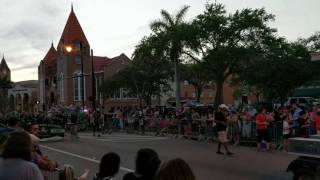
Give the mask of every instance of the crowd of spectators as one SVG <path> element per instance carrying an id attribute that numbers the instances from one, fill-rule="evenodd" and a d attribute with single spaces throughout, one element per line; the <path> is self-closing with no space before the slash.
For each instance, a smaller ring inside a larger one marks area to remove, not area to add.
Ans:
<path id="1" fill-rule="evenodd" d="M 147 131 L 154 132 L 156 136 L 163 136 L 169 134 L 190 139 L 203 140 L 207 142 L 211 142 L 215 141 L 222 142 L 227 141 L 234 145 L 241 143 L 245 143 L 256 142 L 258 150 L 270 150 L 275 148 L 288 150 L 288 138 L 293 137 L 308 137 L 314 134 L 320 134 L 320 107 L 316 106 L 308 107 L 301 107 L 297 102 L 293 102 L 287 106 L 262 106 L 258 107 L 248 106 L 244 106 L 237 108 L 231 105 L 225 105 L 223 115 L 226 121 L 224 125 L 218 123 L 221 118 L 219 107 L 216 111 L 212 106 L 203 106 L 199 107 L 193 106 L 184 106 L 178 110 L 160 107 L 150 108 L 152 107 L 146 107 L 142 109 L 134 109 L 126 110 L 118 109 L 101 115 L 100 121 L 95 120 L 103 132 L 107 129 L 107 132 L 111 133 L 113 129 L 119 129 L 143 134 Z M 222 133 L 220 129 L 225 129 Z"/>
<path id="2" fill-rule="evenodd" d="M 28 129 L 26 130 L 20 127 L 17 118 L 11 117 L 8 121 L 8 127 L 1 129 L 1 134 L 7 136 L 0 149 L 0 179 L 15 180 L 50 180 L 50 173 L 58 174 L 59 180 L 85 180 L 89 179 L 100 180 L 111 180 L 118 174 L 121 162 L 120 157 L 117 153 L 111 152 L 105 154 L 101 159 L 98 172 L 92 177 L 88 176 L 90 170 L 86 170 L 83 174 L 79 176 L 75 173 L 75 170 L 72 165 L 66 164 L 60 166 L 58 162 L 43 154 L 39 145 L 39 138 L 37 137 L 39 132 L 39 127 L 37 123 L 32 123 Z M 157 153 L 153 149 L 143 148 L 137 152 L 135 163 L 135 171 L 124 175 L 123 180 L 169 180 L 173 178 L 177 180 L 196 180 L 191 169 L 185 161 L 181 159 L 175 159 L 162 163 Z"/>

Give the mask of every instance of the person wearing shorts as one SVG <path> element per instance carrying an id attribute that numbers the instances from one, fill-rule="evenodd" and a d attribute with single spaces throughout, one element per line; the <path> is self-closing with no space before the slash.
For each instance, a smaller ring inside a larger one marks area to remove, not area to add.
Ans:
<path id="1" fill-rule="evenodd" d="M 289 140 L 288 140 L 291 136 L 291 128 L 294 126 L 291 126 L 289 122 L 289 118 L 285 118 L 283 121 L 283 147 L 284 151 L 288 152 Z"/>
<path id="2" fill-rule="evenodd" d="M 222 104 L 219 106 L 219 110 L 220 111 L 216 112 L 215 116 L 214 120 L 215 119 L 218 136 L 219 143 L 218 144 L 218 148 L 216 153 L 221 155 L 225 154 L 221 152 L 221 146 L 223 145 L 228 156 L 234 154 L 230 152 L 227 145 L 228 142 L 226 129 L 227 127 L 227 121 L 226 117 L 225 117 L 228 112 L 228 106 L 224 105 L 226 104 Z"/>
<path id="3" fill-rule="evenodd" d="M 268 128 L 267 130 L 268 123 L 266 113 L 266 108 L 262 108 L 261 113 L 256 116 L 256 121 L 257 139 L 257 150 L 260 151 L 261 149 L 261 144 L 263 140 L 266 142 L 267 146 L 267 150 L 270 150 L 270 146 L 268 134 Z"/>

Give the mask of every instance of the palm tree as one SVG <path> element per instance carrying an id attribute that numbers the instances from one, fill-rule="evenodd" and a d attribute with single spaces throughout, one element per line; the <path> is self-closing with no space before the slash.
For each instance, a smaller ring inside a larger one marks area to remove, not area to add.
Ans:
<path id="1" fill-rule="evenodd" d="M 185 16 L 189 8 L 189 6 L 184 6 L 174 15 L 172 15 L 165 10 L 161 10 L 161 15 L 162 19 L 157 20 L 153 21 L 150 25 L 151 29 L 156 33 L 164 33 L 167 40 L 167 44 L 170 61 L 174 62 L 175 78 L 174 76 L 175 84 L 176 108 L 180 108 L 181 104 L 180 103 L 180 84 L 179 73 L 178 68 L 180 55 L 182 54 L 182 50 L 183 46 L 181 35 L 181 30 L 184 24 L 185 24 L 184 19 Z"/>

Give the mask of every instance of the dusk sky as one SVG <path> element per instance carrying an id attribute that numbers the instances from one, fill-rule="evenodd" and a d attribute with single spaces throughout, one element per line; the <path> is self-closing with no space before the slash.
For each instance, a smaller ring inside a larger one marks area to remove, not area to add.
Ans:
<path id="1" fill-rule="evenodd" d="M 40 61 L 45 55 L 53 41 L 55 48 L 59 40 L 69 14 L 71 6 L 71 2 L 73 2 L 74 10 L 95 55 L 102 56 L 113 57 L 123 53 L 130 57 L 136 44 L 140 41 L 142 37 L 150 33 L 149 25 L 151 21 L 160 18 L 160 10 L 165 9 L 173 13 L 184 5 L 190 5 L 191 7 L 186 19 L 189 20 L 204 11 L 205 0 L 72 0 L 22 0 L 18 1 L 14 0 L 0 0 L 0 55 L 4 54 L 7 63 L 11 69 L 11 76 L 13 81 L 37 79 L 37 68 Z M 278 29 L 278 34 L 285 37 L 291 41 L 295 40 L 299 37 L 307 37 L 317 31 L 320 31 L 320 25 L 319 21 L 320 13 L 319 9 L 320 5 L 320 0 L 309 0 L 305 1 L 299 0 L 222 0 L 218 1 L 225 4 L 228 12 L 233 12 L 237 9 L 241 9 L 246 7 L 257 8 L 265 7 L 268 13 L 276 14 L 276 21 L 270 25 Z"/>

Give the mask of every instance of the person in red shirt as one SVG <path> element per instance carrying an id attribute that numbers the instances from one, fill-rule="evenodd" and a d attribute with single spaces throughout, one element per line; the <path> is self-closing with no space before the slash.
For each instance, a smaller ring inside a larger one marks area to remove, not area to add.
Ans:
<path id="1" fill-rule="evenodd" d="M 268 134 L 268 128 L 267 130 L 268 122 L 266 112 L 266 108 L 262 108 L 261 113 L 256 116 L 256 120 L 257 138 L 257 150 L 260 151 L 261 149 L 261 143 L 263 140 L 266 141 L 267 145 L 267 150 L 270 150 L 270 146 Z"/>

